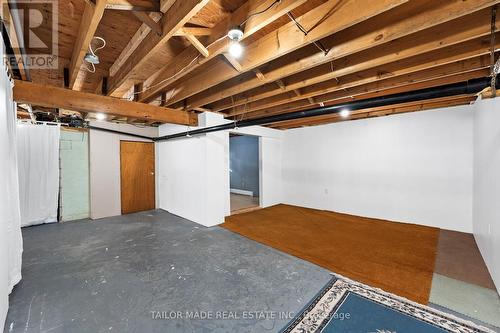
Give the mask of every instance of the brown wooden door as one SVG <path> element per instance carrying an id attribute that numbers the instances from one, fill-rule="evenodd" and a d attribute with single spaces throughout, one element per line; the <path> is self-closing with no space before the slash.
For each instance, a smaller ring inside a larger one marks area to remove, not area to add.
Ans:
<path id="1" fill-rule="evenodd" d="M 121 206 L 122 214 L 155 209 L 155 164 L 154 143 L 125 141 L 120 141 L 121 169 Z"/>

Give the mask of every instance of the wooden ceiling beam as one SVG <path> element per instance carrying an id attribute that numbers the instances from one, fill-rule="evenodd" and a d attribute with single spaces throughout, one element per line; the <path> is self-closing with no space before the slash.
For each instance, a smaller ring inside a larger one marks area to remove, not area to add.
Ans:
<path id="1" fill-rule="evenodd" d="M 203 57 L 207 57 L 209 56 L 209 52 L 207 48 L 193 35 L 191 34 L 185 34 L 184 36 L 200 53 Z"/>
<path id="2" fill-rule="evenodd" d="M 340 92 L 332 93 L 319 96 L 315 99 L 316 103 L 322 103 L 326 106 L 336 105 L 353 101 L 377 97 L 423 89 L 445 85 L 469 80 L 479 78 L 483 78 L 488 75 L 488 69 L 484 68 L 446 76 L 433 79 L 416 82 L 408 81 L 401 84 L 389 87 L 381 88 L 379 83 L 376 82 L 357 87 L 350 88 Z M 305 110 L 318 106 L 312 105 L 306 100 L 298 101 L 263 110 L 252 112 L 245 114 L 245 119 L 251 119 L 297 111 Z"/>
<path id="3" fill-rule="evenodd" d="M 379 89 L 375 86 L 370 84 L 363 87 L 348 89 L 343 94 L 319 96 L 316 100 L 316 104 L 311 104 L 306 99 L 272 108 L 251 112 L 245 114 L 245 119 L 259 118 L 264 116 L 280 114 L 296 111 L 300 111 L 318 107 L 318 104 L 325 106 L 329 106 L 339 104 L 351 102 L 357 100 L 383 96 L 416 90 L 434 87 L 454 83 L 466 81 L 471 79 L 482 78 L 487 71 L 485 68 L 462 73 L 458 73 L 443 77 L 415 82 L 410 81 L 404 82 L 402 84 Z"/>
<path id="4" fill-rule="evenodd" d="M 266 80 L 264 74 L 257 68 L 256 67 L 253 71 L 258 79 L 261 81 L 265 81 Z"/>
<path id="5" fill-rule="evenodd" d="M 160 12 L 160 1 L 156 0 L 106 0 L 106 9 L 117 10 L 139 11 L 152 12 Z"/>
<path id="6" fill-rule="evenodd" d="M 235 115 L 256 110 L 263 109 L 290 102 L 311 97 L 315 97 L 326 93 L 338 91 L 356 86 L 409 74 L 418 73 L 414 75 L 440 75 L 447 70 L 453 71 L 464 69 L 481 67 L 486 66 L 484 57 L 478 58 L 478 56 L 489 54 L 489 47 L 480 39 L 453 46 L 396 62 L 358 72 L 338 78 L 328 80 L 301 88 L 301 95 L 297 96 L 288 91 L 268 97 L 227 109 L 230 115 Z M 216 108 L 214 110 L 218 112 L 221 111 Z"/>
<path id="7" fill-rule="evenodd" d="M 81 68 L 84 61 L 84 57 L 88 50 L 103 14 L 106 6 L 106 0 L 96 0 L 96 4 L 86 3 L 75 44 L 73 50 L 69 70 L 69 88 L 71 89 L 80 90 L 83 79 L 79 74 Z"/>
<path id="8" fill-rule="evenodd" d="M 272 60 L 285 55 L 311 43 L 319 40 L 339 31 L 343 30 L 402 4 L 408 0 L 350 0 L 342 2 L 331 0 L 296 18 L 299 23 L 309 32 L 306 36 L 293 21 L 259 39 L 245 48 L 245 56 L 238 60 L 242 67 L 242 71 L 248 71 L 258 67 Z M 215 62 L 207 72 L 193 76 L 177 85 L 170 101 L 171 104 L 189 97 L 206 89 L 237 76 L 239 72 L 224 62 Z M 194 106 L 187 104 L 188 109 Z"/>
<path id="9" fill-rule="evenodd" d="M 209 28 L 195 27 L 183 27 L 174 33 L 174 36 L 183 36 L 187 35 L 200 36 L 209 36 L 213 34 L 213 30 Z"/>
<path id="10" fill-rule="evenodd" d="M 382 89 L 375 88 L 370 84 L 366 86 L 361 91 L 355 88 L 351 89 L 346 89 L 347 95 L 351 100 L 363 99 L 387 95 L 416 90 L 434 87 L 486 77 L 488 72 L 488 68 L 480 68 L 482 69 L 471 70 L 448 75 L 428 80 L 406 82 L 406 84 L 400 85 L 386 86 Z M 318 99 L 327 105 L 331 105 L 339 100 L 339 97 L 333 93 L 329 93 L 318 97 Z M 347 97 L 345 95 L 340 98 Z"/>
<path id="11" fill-rule="evenodd" d="M 295 57 L 289 57 L 295 61 L 289 61 L 285 58 L 272 62 L 263 73 L 268 80 L 273 81 L 326 63 L 335 62 L 339 58 L 379 46 L 379 50 L 384 48 L 383 44 L 389 41 L 391 45 L 386 49 L 391 49 L 393 44 L 399 44 L 399 50 L 408 50 L 400 54 L 402 58 L 462 41 L 461 37 L 468 39 L 489 33 L 489 29 L 485 23 L 490 15 L 490 10 L 484 10 L 479 13 L 471 14 L 491 5 L 494 1 L 480 1 L 471 2 L 455 1 L 432 1 L 422 6 L 421 1 L 414 1 L 406 5 L 401 6 L 388 13 L 378 16 L 367 22 L 324 39 L 324 44 L 331 47 L 330 51 L 326 56 L 311 45 L 311 53 L 297 61 Z M 207 105 L 244 91 L 258 87 L 263 84 L 254 78 L 243 80 L 234 79 L 210 88 L 188 99 L 187 106 Z M 388 57 L 393 57 L 398 49 L 396 46 L 395 52 L 387 53 L 379 60 L 388 62 Z M 446 22 L 453 25 L 453 30 L 448 26 L 435 27 Z M 368 60 L 375 62 L 379 61 L 378 57 L 371 55 Z M 409 36 L 405 44 L 398 39 L 405 36 Z M 465 16 L 464 20 L 450 21 Z M 421 30 L 431 28 L 428 33 Z M 456 31 L 458 39 L 452 36 Z M 416 41 L 412 40 L 413 36 L 418 37 Z M 365 55 L 370 54 L 368 50 Z"/>
<path id="12" fill-rule="evenodd" d="M 151 28 L 147 24 L 143 23 L 124 48 L 118 57 L 111 66 L 109 70 L 109 75 L 112 76 L 116 75 L 116 74 L 120 68 L 124 63 L 132 54 L 151 31 Z M 149 16 L 154 22 L 159 22 L 162 16 L 162 13 L 150 13 Z"/>
<path id="13" fill-rule="evenodd" d="M 472 97 L 468 96 L 460 96 L 460 98 L 450 99 L 442 101 L 434 101 L 430 102 L 422 101 L 416 104 L 414 103 L 395 105 L 387 107 L 363 109 L 352 112 L 348 118 L 343 118 L 337 114 L 333 114 L 287 121 L 280 122 L 269 124 L 268 127 L 278 129 L 290 129 L 302 127 L 314 126 L 346 121 L 356 120 L 408 112 L 422 111 L 437 107 L 442 107 L 466 104 L 470 103 Z"/>
<path id="14" fill-rule="evenodd" d="M 160 25 L 162 28 L 162 32 L 161 36 L 150 33 L 142 40 L 140 44 L 123 63 L 113 76 L 110 77 L 109 84 L 109 94 L 111 94 L 121 86 L 132 75 L 148 62 L 151 55 L 159 51 L 178 30 L 204 7 L 210 0 L 176 0 L 164 14 L 160 20 Z M 162 2 L 163 7 L 168 5 Z"/>
<path id="15" fill-rule="evenodd" d="M 158 35 L 161 36 L 162 32 L 162 28 L 158 22 L 151 17 L 148 13 L 140 11 L 133 11 L 134 16 L 138 18 L 142 23 L 147 25 L 150 29 Z"/>
<path id="16" fill-rule="evenodd" d="M 139 46 L 146 37 L 150 33 L 151 29 L 147 24 L 143 23 L 129 41 L 112 65 L 109 70 L 109 75 L 114 76 L 125 62 Z M 167 11 L 172 5 L 175 0 L 161 0 L 160 9 L 160 13 L 154 12 L 149 13 L 149 17 L 154 21 L 158 23 L 161 18 L 163 13 Z"/>
<path id="17" fill-rule="evenodd" d="M 448 43 L 453 43 L 451 35 L 468 35 L 476 37 L 490 32 L 485 32 L 486 20 L 490 10 L 484 10 L 477 14 L 472 15 L 474 19 L 458 21 L 451 30 L 448 26 L 430 30 L 428 35 L 425 30 L 478 11 L 492 5 L 495 1 L 474 0 L 466 2 L 455 0 L 453 1 L 415 1 L 396 8 L 392 11 L 374 18 L 365 23 L 348 29 L 341 34 L 333 35 L 324 40 L 324 44 L 331 47 L 327 55 L 319 51 L 313 46 L 309 47 L 311 53 L 304 56 L 297 62 L 295 57 L 291 57 L 294 61 L 283 58 L 271 63 L 263 74 L 270 82 L 300 72 L 307 70 L 319 65 L 332 62 L 339 58 L 376 47 L 390 41 L 390 45 L 379 47 L 386 49 L 385 57 L 380 59 L 387 61 L 387 57 L 397 54 L 399 48 L 408 50 L 408 54 L 417 54 L 435 48 L 444 46 Z M 206 105 L 259 86 L 262 83 L 255 79 L 239 80 L 235 79 L 210 88 L 188 99 L 188 106 Z M 406 42 L 406 46 L 397 39 L 416 33 L 418 38 L 413 44 L 410 37 Z M 377 57 L 371 56 L 371 60 L 376 61 Z M 396 48 L 392 53 L 393 43 Z M 459 23 L 465 23 L 464 27 Z M 455 38 L 455 42 L 461 41 Z"/>
<path id="18" fill-rule="evenodd" d="M 238 60 L 233 57 L 229 56 L 228 54 L 224 54 L 224 57 L 231 66 L 237 71 L 241 73 L 243 70 L 243 69 L 241 65 L 238 61 Z"/>
<path id="19" fill-rule="evenodd" d="M 276 80 L 275 82 L 278 87 L 281 91 L 288 91 L 288 90 L 285 84 L 282 80 Z"/>
<path id="20" fill-rule="evenodd" d="M 394 41 L 387 45 L 383 45 L 353 54 L 347 57 L 338 58 L 330 62 L 284 78 L 287 83 L 287 91 L 308 86 L 317 83 L 393 62 L 398 61 L 467 41 L 490 34 L 489 11 L 481 11 L 456 20 L 453 25 L 457 29 L 449 29 L 448 24 L 440 25 Z M 207 105 L 209 100 L 217 99 L 217 101 L 210 105 L 213 110 L 219 111 L 246 103 L 273 96 L 283 92 L 270 85 L 264 86 L 255 80 L 250 79 L 240 83 L 236 83 L 233 87 L 212 95 L 209 99 L 200 99 L 196 104 L 202 104 Z M 245 85 L 252 90 L 229 97 L 225 97 L 239 87 L 243 90 Z"/>
<path id="21" fill-rule="evenodd" d="M 167 10 L 169 10 L 177 0 L 160 0 L 160 11 L 163 13 L 167 12 Z"/>
<path id="22" fill-rule="evenodd" d="M 98 112 L 123 117 L 148 120 L 193 126 L 197 124 L 197 118 L 195 114 L 183 111 L 179 111 L 167 108 L 161 107 L 104 96 L 76 91 L 57 87 L 16 80 L 13 91 L 14 100 L 19 103 L 27 103 L 38 106 L 67 109 L 75 111 L 95 113 Z"/>
<path id="23" fill-rule="evenodd" d="M 198 59 L 200 53 L 194 48 L 187 48 L 173 59 L 163 70 L 146 80 L 144 84 L 145 88 L 150 87 L 149 90 L 140 96 L 140 100 L 148 102 L 153 100 L 173 83 L 214 58 L 226 52 L 228 45 L 226 37 L 228 29 L 236 25 L 240 25 L 250 14 L 260 12 L 272 5 L 276 0 L 248 0 L 227 18 L 215 26 L 211 31 L 207 45 L 209 56 L 202 59 Z M 273 6 L 262 15 L 255 16 L 245 24 L 245 30 L 242 41 L 278 18 L 290 11 L 305 3 L 307 0 L 284 0 Z M 182 35 L 182 31 L 190 28 L 183 28 L 176 33 Z"/>

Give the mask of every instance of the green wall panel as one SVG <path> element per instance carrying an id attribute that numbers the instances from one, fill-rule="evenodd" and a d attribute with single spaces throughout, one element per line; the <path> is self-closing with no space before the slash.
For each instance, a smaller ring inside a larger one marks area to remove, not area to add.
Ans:
<path id="1" fill-rule="evenodd" d="M 60 143 L 60 162 L 61 172 L 60 174 L 61 180 L 60 184 L 61 188 L 60 207 L 61 205 L 61 221 L 68 221 L 90 217 L 89 200 L 89 155 L 88 132 L 79 132 L 75 131 L 61 130 Z"/>

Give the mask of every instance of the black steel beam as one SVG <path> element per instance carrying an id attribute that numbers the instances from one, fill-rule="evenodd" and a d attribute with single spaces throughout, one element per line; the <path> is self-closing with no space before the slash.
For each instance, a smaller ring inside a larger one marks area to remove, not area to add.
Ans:
<path id="1" fill-rule="evenodd" d="M 106 132 L 117 134 L 130 136 L 140 138 L 154 141 L 156 138 L 146 136 L 119 131 L 110 129 L 93 126 L 88 126 L 87 128 L 94 130 L 96 130 Z"/>

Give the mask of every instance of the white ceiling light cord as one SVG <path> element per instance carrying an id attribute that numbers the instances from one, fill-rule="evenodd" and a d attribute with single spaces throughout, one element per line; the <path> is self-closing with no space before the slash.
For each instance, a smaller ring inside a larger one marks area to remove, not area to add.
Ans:
<path id="1" fill-rule="evenodd" d="M 90 43 L 89 48 L 91 53 L 95 56 L 96 56 L 95 52 L 96 52 L 101 49 L 102 49 L 106 46 L 106 42 L 103 38 L 99 37 L 93 37 L 93 39 L 97 39 L 101 41 L 102 43 L 102 45 L 94 50 L 93 51 L 92 46 Z"/>
<path id="2" fill-rule="evenodd" d="M 102 45 L 98 47 L 94 50 L 91 43 L 89 45 L 89 50 L 92 56 L 97 57 L 96 52 L 101 49 L 102 49 L 106 46 L 106 42 L 103 38 L 99 37 L 93 37 L 93 39 L 97 39 L 101 41 L 102 43 Z M 91 73 L 95 73 L 96 69 L 94 64 L 89 62 L 86 63 L 89 63 L 92 67 L 92 69 L 89 69 L 88 65 L 85 69 Z"/>
<path id="3" fill-rule="evenodd" d="M 142 90 L 135 92 L 131 92 L 129 96 L 126 98 L 122 98 L 118 97 L 116 98 L 127 100 L 133 100 L 133 96 L 143 93 L 153 88 L 162 84 L 167 81 L 172 79 L 179 75 L 183 72 L 189 67 L 196 61 L 200 58 L 197 55 L 190 63 L 185 66 L 180 70 L 171 76 L 160 81 L 155 84 L 151 85 L 147 87 Z M 175 90 L 176 89 L 173 89 L 171 95 L 166 101 L 167 102 L 173 97 Z"/>
<path id="4" fill-rule="evenodd" d="M 157 86 L 161 85 L 165 82 L 175 78 L 175 77 L 179 75 L 192 65 L 196 61 L 200 58 L 197 56 L 188 64 L 176 73 L 168 78 L 164 79 L 157 83 L 150 86 L 146 87 L 142 90 L 137 92 L 132 92 L 131 95 L 132 96 L 143 93 Z M 250 14 L 245 20 L 237 26 L 241 26 L 245 24 L 251 17 L 259 15 L 267 11 L 276 5 L 281 3 L 283 0 L 276 0 L 262 11 Z M 227 37 L 227 35 L 225 35 L 212 42 L 213 44 Z M 130 100 L 130 96 L 126 98 L 121 98 L 119 99 Z M 173 96 L 166 100 L 168 102 Z"/>
<path id="5" fill-rule="evenodd" d="M 88 66 L 88 65 L 85 68 L 88 72 L 93 73 L 95 73 L 96 69 L 94 64 L 92 63 L 86 63 L 89 64 L 90 64 L 92 68 L 91 70 Z"/>

